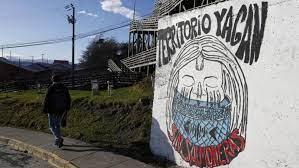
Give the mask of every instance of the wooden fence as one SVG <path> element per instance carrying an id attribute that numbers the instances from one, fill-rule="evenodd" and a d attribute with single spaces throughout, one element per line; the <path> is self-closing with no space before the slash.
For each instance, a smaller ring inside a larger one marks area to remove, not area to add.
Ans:
<path id="1" fill-rule="evenodd" d="M 133 84 L 139 81 L 143 78 L 142 74 L 133 72 L 109 72 L 101 73 L 97 72 L 93 72 L 91 73 L 76 75 L 74 77 L 74 88 L 72 89 L 81 89 L 86 90 L 91 88 L 91 80 L 97 80 L 100 88 L 106 88 L 107 86 L 107 81 L 108 81 L 115 87 L 119 87 L 128 86 Z M 42 79 L 38 80 L 17 81 L 1 82 L 0 85 L 0 92 L 11 92 L 15 91 L 33 89 L 37 89 L 38 85 L 42 88 L 46 88 L 50 86 L 51 84 L 51 80 L 49 79 Z M 72 88 L 72 79 L 70 76 L 67 76 L 63 77 L 61 82 L 65 85 L 70 88 Z"/>

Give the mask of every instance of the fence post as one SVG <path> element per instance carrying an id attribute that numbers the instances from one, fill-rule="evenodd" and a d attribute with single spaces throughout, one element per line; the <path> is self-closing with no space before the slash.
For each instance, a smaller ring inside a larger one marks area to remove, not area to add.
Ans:
<path id="1" fill-rule="evenodd" d="M 92 96 L 93 95 L 94 96 L 95 95 L 99 95 L 99 89 L 98 80 L 91 80 Z"/>

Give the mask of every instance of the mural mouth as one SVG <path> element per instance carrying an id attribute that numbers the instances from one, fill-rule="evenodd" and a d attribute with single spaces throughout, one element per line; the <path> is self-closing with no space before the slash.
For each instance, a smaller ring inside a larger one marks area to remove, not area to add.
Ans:
<path id="1" fill-rule="evenodd" d="M 182 114 L 182 115 L 201 120 L 221 120 L 226 118 L 230 118 L 231 108 L 231 104 L 230 100 L 228 96 L 224 96 L 224 99 L 220 102 L 211 102 L 192 99 L 190 99 L 182 95 L 180 92 L 176 91 L 175 94 L 173 101 L 173 110 Z"/>
<path id="2" fill-rule="evenodd" d="M 227 139 L 230 133 L 231 109 L 231 104 L 230 100 L 227 96 L 219 103 L 203 101 L 191 99 L 185 97 L 180 93 L 176 90 L 172 105 L 172 118 L 180 133 L 193 144 L 204 147 L 214 145 L 220 144 L 223 140 Z"/>

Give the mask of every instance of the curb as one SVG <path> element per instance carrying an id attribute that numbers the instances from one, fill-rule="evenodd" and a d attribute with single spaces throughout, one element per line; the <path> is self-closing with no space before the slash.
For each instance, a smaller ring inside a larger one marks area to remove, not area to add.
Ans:
<path id="1" fill-rule="evenodd" d="M 27 152 L 30 154 L 31 154 L 36 157 L 46 161 L 52 165 L 58 168 L 79 168 L 73 164 L 69 161 L 66 160 L 51 152 L 45 150 L 41 148 L 31 145 L 25 143 L 14 139 L 1 136 L 0 137 L 0 144 L 4 144 L 9 146 L 16 150 L 20 151 Z"/>

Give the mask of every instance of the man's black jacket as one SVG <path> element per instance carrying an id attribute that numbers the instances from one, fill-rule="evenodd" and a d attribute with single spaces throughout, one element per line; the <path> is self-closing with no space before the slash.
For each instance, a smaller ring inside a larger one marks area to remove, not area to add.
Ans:
<path id="1" fill-rule="evenodd" d="M 65 86 L 61 83 L 53 83 L 48 89 L 44 100 L 43 107 L 43 113 L 58 114 L 62 114 L 66 111 L 70 110 L 71 100 L 71 98 L 68 90 L 66 86 Z"/>

